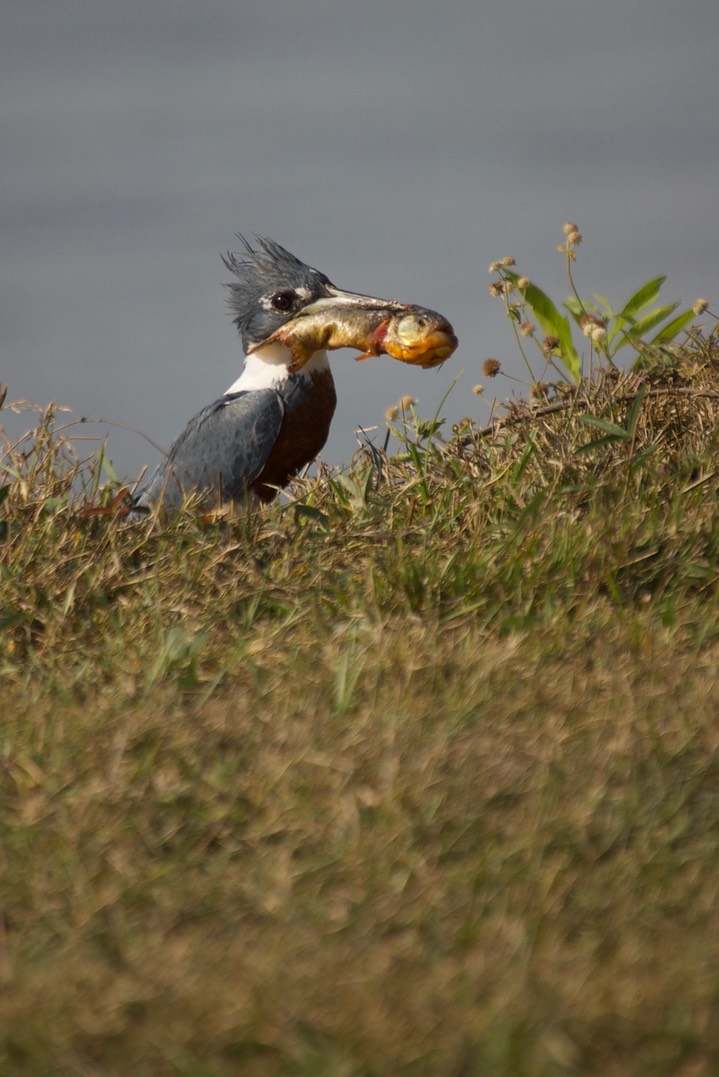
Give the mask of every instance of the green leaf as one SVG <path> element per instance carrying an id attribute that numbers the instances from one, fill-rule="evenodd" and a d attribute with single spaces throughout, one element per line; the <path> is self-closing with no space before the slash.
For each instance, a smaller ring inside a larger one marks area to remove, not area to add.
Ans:
<path id="1" fill-rule="evenodd" d="M 679 305 L 678 301 L 654 309 L 642 318 L 633 323 L 622 341 L 617 347 L 617 351 L 627 344 L 632 342 L 632 338 L 640 338 L 643 334 L 652 330 L 666 318 L 674 312 Z"/>
<path id="2" fill-rule="evenodd" d="M 581 447 L 579 451 L 588 451 L 616 441 L 628 441 L 634 437 L 642 406 L 647 392 L 646 387 L 641 387 L 628 411 L 625 426 L 621 426 L 609 420 L 597 416 L 589 415 L 578 416 L 581 424 L 594 427 L 605 432 L 605 437 L 593 441 Z"/>
<path id="3" fill-rule="evenodd" d="M 635 321 L 632 327 L 632 332 L 640 336 L 654 328 L 674 312 L 679 305 L 679 300 L 668 304 L 662 305 L 649 312 L 642 318 Z"/>
<path id="4" fill-rule="evenodd" d="M 581 373 L 581 359 L 574 347 L 568 318 L 560 313 L 551 299 L 535 285 L 530 283 L 527 287 L 521 290 L 523 297 L 546 335 L 556 336 L 560 342 L 561 360 L 567 369 L 571 378 L 575 381 L 579 380 Z M 505 269 L 506 275 L 515 285 L 520 278 L 518 274 Z"/>
<path id="5" fill-rule="evenodd" d="M 685 326 L 692 321 L 695 316 L 693 310 L 689 309 L 680 314 L 660 330 L 660 331 L 651 341 L 652 344 L 671 342 Z"/>
<path id="6" fill-rule="evenodd" d="M 533 434 L 530 434 L 530 437 L 517 464 L 514 468 L 512 474 L 512 480 L 516 483 L 520 479 L 536 450 L 536 443 Z"/>
<path id="7" fill-rule="evenodd" d="M 621 439 L 614 435 L 606 435 L 608 436 L 593 440 L 590 442 L 582 445 L 577 448 L 577 452 L 589 452 L 596 449 L 602 448 L 610 444 L 613 444 L 620 440 L 626 440 L 626 438 Z"/>
<path id="8" fill-rule="evenodd" d="M 103 452 L 101 459 L 103 470 L 112 484 L 117 486 L 121 486 L 122 482 L 115 469 L 111 461 L 107 458 Z"/>
<path id="9" fill-rule="evenodd" d="M 440 419 L 422 420 L 417 423 L 416 430 L 416 435 L 419 440 L 423 440 L 434 436 L 445 422 L 445 418 L 438 418 Z"/>
<path id="10" fill-rule="evenodd" d="M 302 503 L 294 503 L 293 507 L 295 512 L 296 517 L 300 517 L 308 519 L 318 524 L 323 531 L 330 532 L 330 527 L 329 518 L 325 514 L 315 507 Z"/>
<path id="11" fill-rule="evenodd" d="M 594 298 L 603 310 L 604 317 L 613 317 L 614 314 L 612 305 L 606 297 L 599 293 L 593 293 Z"/>
<path id="12" fill-rule="evenodd" d="M 608 420 L 599 417 L 587 415 L 577 417 L 582 424 L 598 428 L 610 436 L 608 440 L 625 440 L 630 436 L 625 428 Z"/>
<path id="13" fill-rule="evenodd" d="M 584 315 L 585 311 L 580 302 L 573 296 L 568 296 L 564 303 L 565 308 L 568 310 L 577 321 Z"/>
<path id="14" fill-rule="evenodd" d="M 642 309 L 656 301 L 662 286 L 666 280 L 666 276 L 660 276 L 645 283 L 626 303 L 620 312 L 614 316 L 614 323 L 608 333 L 608 344 L 612 344 L 616 337 L 624 332 L 624 327 L 630 325 L 632 333 L 639 334 L 648 330 L 644 320 L 637 324 L 637 316 Z M 616 347 L 615 352 L 627 344 L 628 340 L 624 337 Z"/>
<path id="15" fill-rule="evenodd" d="M 660 290 L 666 279 L 666 276 L 660 276 L 647 282 L 628 300 L 623 308 L 616 317 L 633 322 L 640 310 L 652 303 L 657 299 Z"/>
<path id="16" fill-rule="evenodd" d="M 641 407 L 646 396 L 647 390 L 646 386 L 641 386 L 635 399 L 632 404 L 627 416 L 626 423 L 626 429 L 628 437 L 634 437 L 641 410 Z"/>

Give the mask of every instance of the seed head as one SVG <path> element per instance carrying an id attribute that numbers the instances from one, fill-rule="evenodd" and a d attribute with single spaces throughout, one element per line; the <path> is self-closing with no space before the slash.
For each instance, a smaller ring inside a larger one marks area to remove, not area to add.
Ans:
<path id="1" fill-rule="evenodd" d="M 694 314 L 698 316 L 704 313 L 708 309 L 709 305 L 709 301 L 705 298 L 698 298 L 693 305 L 692 309 Z"/>
<path id="2" fill-rule="evenodd" d="M 531 285 L 531 281 L 528 277 L 524 276 L 517 279 L 517 287 L 521 290 L 526 290 Z"/>
<path id="3" fill-rule="evenodd" d="M 502 263 L 499 261 L 493 261 L 490 265 L 488 271 L 491 273 L 498 272 L 501 267 Z"/>
<path id="4" fill-rule="evenodd" d="M 389 422 L 393 422 L 397 417 L 399 413 L 399 408 L 396 404 L 388 407 L 385 411 L 385 420 Z"/>
<path id="5" fill-rule="evenodd" d="M 501 259 L 501 265 L 506 267 L 510 267 L 516 265 L 516 260 L 511 256 L 506 256 Z"/>
<path id="6" fill-rule="evenodd" d="M 549 336 L 545 337 L 542 343 L 542 349 L 546 354 L 550 354 L 553 352 L 557 352 L 560 350 L 561 342 L 557 336 Z"/>
<path id="7" fill-rule="evenodd" d="M 605 339 L 607 335 L 606 323 L 599 317 L 589 314 L 585 314 L 580 320 L 580 327 L 584 335 L 588 337 L 593 341 L 597 343 Z"/>
<path id="8" fill-rule="evenodd" d="M 519 327 L 519 331 L 522 336 L 527 337 L 533 337 L 536 330 L 535 325 L 530 321 L 524 321 Z"/>
<path id="9" fill-rule="evenodd" d="M 578 232 L 578 226 L 573 222 L 569 221 L 564 223 L 563 228 L 563 233 L 568 237 L 571 233 Z"/>
<path id="10" fill-rule="evenodd" d="M 580 232 L 576 229 L 567 235 L 567 242 L 569 246 L 578 246 L 582 241 L 582 236 Z"/>
<path id="11" fill-rule="evenodd" d="M 502 279 L 493 281 L 490 285 L 488 289 L 490 296 L 495 297 L 501 296 L 505 294 L 505 281 Z"/>
<path id="12" fill-rule="evenodd" d="M 484 391 L 484 385 L 477 383 L 472 388 L 472 393 L 476 395 L 481 395 Z"/>
<path id="13" fill-rule="evenodd" d="M 489 378 L 493 378 L 497 376 L 501 369 L 501 364 L 497 359 L 491 358 L 483 361 L 482 370 L 484 375 Z"/>
<path id="14" fill-rule="evenodd" d="M 410 395 L 404 395 L 399 399 L 398 404 L 399 407 L 403 412 L 408 411 L 415 405 L 417 404 L 417 400 Z"/>

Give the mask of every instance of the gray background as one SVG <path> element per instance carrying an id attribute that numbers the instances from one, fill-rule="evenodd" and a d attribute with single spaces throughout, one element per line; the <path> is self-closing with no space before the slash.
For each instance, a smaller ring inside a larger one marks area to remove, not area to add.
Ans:
<path id="1" fill-rule="evenodd" d="M 667 299 L 717 295 L 717 0 L 506 0 L 502 2 L 384 0 L 234 3 L 217 0 L 23 0 L 0 10 L 0 379 L 10 384 L 10 397 L 69 405 L 75 415 L 101 415 L 140 428 L 166 447 L 191 415 L 237 379 L 242 355 L 225 307 L 219 252 L 235 246 L 234 232 L 269 234 L 343 287 L 428 304 L 450 317 L 461 339 L 457 355 L 438 372 L 414 370 L 385 358 L 355 364 L 348 350 L 333 356 L 340 402 L 324 460 L 347 463 L 356 446 L 354 430 L 381 422 L 385 408 L 404 392 L 418 397 L 422 414 L 430 414 L 458 371 L 464 371 L 444 410 L 450 418 L 486 418 L 486 404 L 470 392 L 485 357 L 499 357 L 511 374 L 524 376 L 500 302 L 487 296 L 489 262 L 511 252 L 522 269 L 559 300 L 568 292 L 557 253 L 563 220 L 574 219 L 585 236 L 576 276 L 584 292 L 601 291 L 617 304 L 650 275 L 668 273 Z M 109 450 L 120 473 L 132 476 L 158 456 L 138 435 L 112 429 Z M 489 396 L 506 397 L 520 387 L 502 378 L 488 385 Z"/>

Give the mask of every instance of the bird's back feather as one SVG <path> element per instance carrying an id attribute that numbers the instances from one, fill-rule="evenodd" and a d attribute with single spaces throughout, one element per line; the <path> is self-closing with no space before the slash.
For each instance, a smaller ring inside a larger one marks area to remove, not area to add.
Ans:
<path id="1" fill-rule="evenodd" d="M 201 495 L 204 504 L 218 504 L 223 501 L 238 500 L 244 496 L 248 486 L 260 473 L 277 439 L 285 412 L 285 406 L 279 393 L 272 388 L 228 394 L 202 409 L 187 425 L 136 501 L 139 507 L 149 507 L 160 501 L 168 508 L 177 507 L 187 495 L 195 492 Z"/>

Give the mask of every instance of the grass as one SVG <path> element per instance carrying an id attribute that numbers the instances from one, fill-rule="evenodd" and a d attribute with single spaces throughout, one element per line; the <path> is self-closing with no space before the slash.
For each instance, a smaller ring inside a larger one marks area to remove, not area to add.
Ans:
<path id="1" fill-rule="evenodd" d="M 368 447 L 346 470 L 295 483 L 290 501 L 227 519 L 203 520 L 191 511 L 143 526 L 78 513 L 78 499 L 112 500 L 92 461 L 77 461 L 49 412 L 30 441 L 10 451 L 0 513 L 0 987 L 0 1074 L 326 1075 L 332 1077 L 383 1075 L 710 1075 L 719 1071 L 719 467 L 719 339 L 695 334 L 683 348 L 639 373 L 603 372 L 571 388 L 539 388 L 533 403 L 513 403 L 484 430 L 468 420 L 452 433 L 406 412 L 394 453 Z"/>

